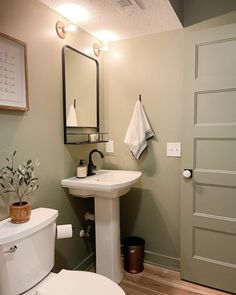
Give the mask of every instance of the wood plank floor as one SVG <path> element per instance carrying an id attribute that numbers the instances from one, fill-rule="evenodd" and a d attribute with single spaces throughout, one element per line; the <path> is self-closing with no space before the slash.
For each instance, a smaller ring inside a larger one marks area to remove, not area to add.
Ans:
<path id="1" fill-rule="evenodd" d="M 180 279 L 180 273 L 176 271 L 166 269 L 148 264 L 144 264 L 144 272 L 137 274 L 130 274 L 126 272 L 123 279 L 120 284 L 123 289 L 127 295 L 216 295 L 231 294 L 208 288 L 195 284 L 184 281 Z"/>

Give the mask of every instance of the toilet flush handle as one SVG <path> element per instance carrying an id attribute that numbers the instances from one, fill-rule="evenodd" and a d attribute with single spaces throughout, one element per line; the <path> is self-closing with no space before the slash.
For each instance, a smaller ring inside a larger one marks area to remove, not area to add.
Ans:
<path id="1" fill-rule="evenodd" d="M 15 245 L 13 246 L 12 246 L 7 250 L 2 251 L 5 253 L 12 253 L 16 251 L 17 250 L 17 246 Z"/>

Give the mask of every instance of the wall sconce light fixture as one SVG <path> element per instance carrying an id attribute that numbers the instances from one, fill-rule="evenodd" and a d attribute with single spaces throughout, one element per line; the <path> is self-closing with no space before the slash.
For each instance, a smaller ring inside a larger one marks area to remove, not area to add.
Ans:
<path id="1" fill-rule="evenodd" d="M 109 44 L 105 43 L 99 44 L 100 43 L 95 43 L 93 44 L 93 48 L 94 54 L 98 57 L 99 57 L 101 52 L 108 52 L 110 48 Z"/>
<path id="2" fill-rule="evenodd" d="M 76 31 L 77 27 L 75 24 L 71 23 L 69 23 L 66 25 L 62 22 L 61 21 L 57 21 L 56 24 L 56 30 L 57 34 L 61 39 L 65 39 L 67 32 L 72 32 Z"/>

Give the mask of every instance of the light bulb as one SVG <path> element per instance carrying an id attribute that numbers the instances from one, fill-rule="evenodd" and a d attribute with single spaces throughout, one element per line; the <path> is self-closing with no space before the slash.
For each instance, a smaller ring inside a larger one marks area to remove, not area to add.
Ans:
<path id="1" fill-rule="evenodd" d="M 76 25 L 72 23 L 68 23 L 65 28 L 65 31 L 68 32 L 75 32 L 77 30 L 77 26 Z"/>
<path id="2" fill-rule="evenodd" d="M 103 43 L 100 50 L 106 52 L 108 52 L 110 48 L 109 44 L 105 43 Z"/>

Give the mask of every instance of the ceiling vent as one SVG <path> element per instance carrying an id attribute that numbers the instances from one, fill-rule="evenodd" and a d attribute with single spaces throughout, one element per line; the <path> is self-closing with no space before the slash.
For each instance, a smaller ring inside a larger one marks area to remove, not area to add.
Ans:
<path id="1" fill-rule="evenodd" d="M 123 8 L 130 6 L 133 6 L 132 2 L 128 0 L 118 0 L 117 3 L 121 6 L 119 7 Z"/>
<path id="2" fill-rule="evenodd" d="M 146 9 L 145 8 L 145 7 L 142 0 L 116 0 L 117 3 L 120 7 L 125 13 L 127 15 L 130 17 L 135 16 L 138 12 L 138 11 Z"/>
<path id="3" fill-rule="evenodd" d="M 128 8 L 130 9 L 131 7 L 135 8 L 135 7 L 139 8 L 143 10 L 145 9 L 145 7 L 142 0 L 117 0 L 117 2 L 121 8 L 125 9 Z"/>
<path id="4" fill-rule="evenodd" d="M 138 5 L 140 9 L 144 10 L 145 8 L 145 7 L 142 0 L 133 0 L 137 5 L 137 7 Z"/>

